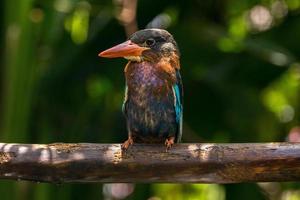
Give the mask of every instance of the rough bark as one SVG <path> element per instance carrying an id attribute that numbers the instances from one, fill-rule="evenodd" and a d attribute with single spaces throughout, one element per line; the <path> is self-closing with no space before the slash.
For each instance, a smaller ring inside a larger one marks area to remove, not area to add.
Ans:
<path id="1" fill-rule="evenodd" d="M 130 147 L 127 152 L 122 152 L 119 144 L 92 144 L 88 143 L 72 144 L 59 143 L 49 144 L 18 144 L 0 143 L 0 179 L 25 180 L 54 183 L 77 182 L 85 183 L 92 182 L 177 182 L 181 183 L 185 182 L 212 183 L 266 182 L 273 181 L 300 181 L 300 143 L 279 143 L 209 144 L 205 143 L 199 144 L 176 144 L 167 153 L 163 145 L 136 144 Z"/>

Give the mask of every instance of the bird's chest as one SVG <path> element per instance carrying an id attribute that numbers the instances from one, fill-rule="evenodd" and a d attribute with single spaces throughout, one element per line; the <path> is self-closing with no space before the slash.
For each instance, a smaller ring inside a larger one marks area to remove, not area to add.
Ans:
<path id="1" fill-rule="evenodd" d="M 131 67 L 127 72 L 126 77 L 126 81 L 128 88 L 127 99 L 128 97 L 128 107 L 130 111 L 134 114 L 139 113 L 138 115 L 147 119 L 151 118 L 151 119 L 155 118 L 160 119 L 164 116 L 165 117 L 173 116 L 174 104 L 174 97 L 171 84 L 166 75 L 167 74 L 163 74 L 157 66 L 152 66 L 147 63 L 139 63 L 129 66 Z M 156 114 L 160 113 L 158 117 Z"/>
<path id="2" fill-rule="evenodd" d="M 128 88 L 130 96 L 135 99 L 139 99 L 144 101 L 147 99 L 155 98 L 161 100 L 167 97 L 170 92 L 171 88 L 171 84 L 168 78 L 168 74 L 162 71 L 159 67 L 151 65 L 147 63 L 140 63 L 131 65 L 129 69 L 126 73 L 126 81 Z"/>
<path id="3" fill-rule="evenodd" d="M 174 133 L 176 125 L 175 121 L 174 98 L 173 91 L 167 76 L 163 76 L 157 69 L 152 66 L 142 65 L 135 65 L 126 72 L 126 81 L 128 89 L 127 93 L 126 114 L 129 125 L 134 133 L 138 133 L 141 135 L 161 134 L 163 135 L 171 132 Z"/>

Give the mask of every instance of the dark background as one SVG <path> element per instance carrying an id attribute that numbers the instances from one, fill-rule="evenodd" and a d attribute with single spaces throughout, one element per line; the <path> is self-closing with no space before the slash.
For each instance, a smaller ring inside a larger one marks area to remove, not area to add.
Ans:
<path id="1" fill-rule="evenodd" d="M 181 63 L 185 94 L 183 142 L 247 142 L 300 141 L 300 84 L 300 0 L 236 0 L 210 1 L 192 0 L 188 1 L 146 0 L 92 0 L 88 1 L 66 0 L 4 0 L 0 2 L 1 9 L 0 28 L 1 40 L 0 55 L 1 61 L 0 76 L 0 138 L 1 142 L 44 143 L 69 142 L 122 143 L 127 137 L 125 122 L 121 112 L 124 89 L 123 69 L 126 63 L 125 59 L 104 59 L 97 56 L 100 51 L 126 40 L 126 37 L 136 30 L 148 27 L 163 27 L 173 34 L 181 50 Z M 193 184 L 73 184 L 55 185 L 40 183 L 0 181 L 0 200 L 13 199 L 139 199 L 159 200 L 164 199 L 238 200 L 269 199 L 296 200 L 300 199 L 300 185 L 295 183 L 273 183 L 217 185 Z"/>

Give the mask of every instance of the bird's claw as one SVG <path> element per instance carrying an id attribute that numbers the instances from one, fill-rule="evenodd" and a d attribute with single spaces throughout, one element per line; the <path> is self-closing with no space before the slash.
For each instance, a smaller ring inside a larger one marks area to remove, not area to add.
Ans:
<path id="1" fill-rule="evenodd" d="M 171 148 L 174 144 L 175 137 L 170 137 L 165 140 L 166 152 Z"/>
<path id="2" fill-rule="evenodd" d="M 130 136 L 121 146 L 122 150 L 125 151 L 133 144 L 133 140 Z"/>

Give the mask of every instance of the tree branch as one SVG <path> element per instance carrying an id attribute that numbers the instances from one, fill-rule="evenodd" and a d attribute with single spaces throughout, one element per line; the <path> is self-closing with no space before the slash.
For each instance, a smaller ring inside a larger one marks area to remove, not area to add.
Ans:
<path id="1" fill-rule="evenodd" d="M 58 183 L 73 182 L 80 182 L 84 183 L 91 182 L 180 182 L 221 183 L 255 182 L 274 181 L 300 181 L 300 143 L 281 143 L 225 144 L 175 144 L 173 148 L 166 153 L 164 145 L 153 145 L 135 144 L 125 153 L 121 151 L 120 144 L 93 144 L 87 143 L 73 144 L 57 143 L 45 145 L 35 144 L 11 144 L 0 143 L 0 179 L 26 180 L 42 182 Z"/>

